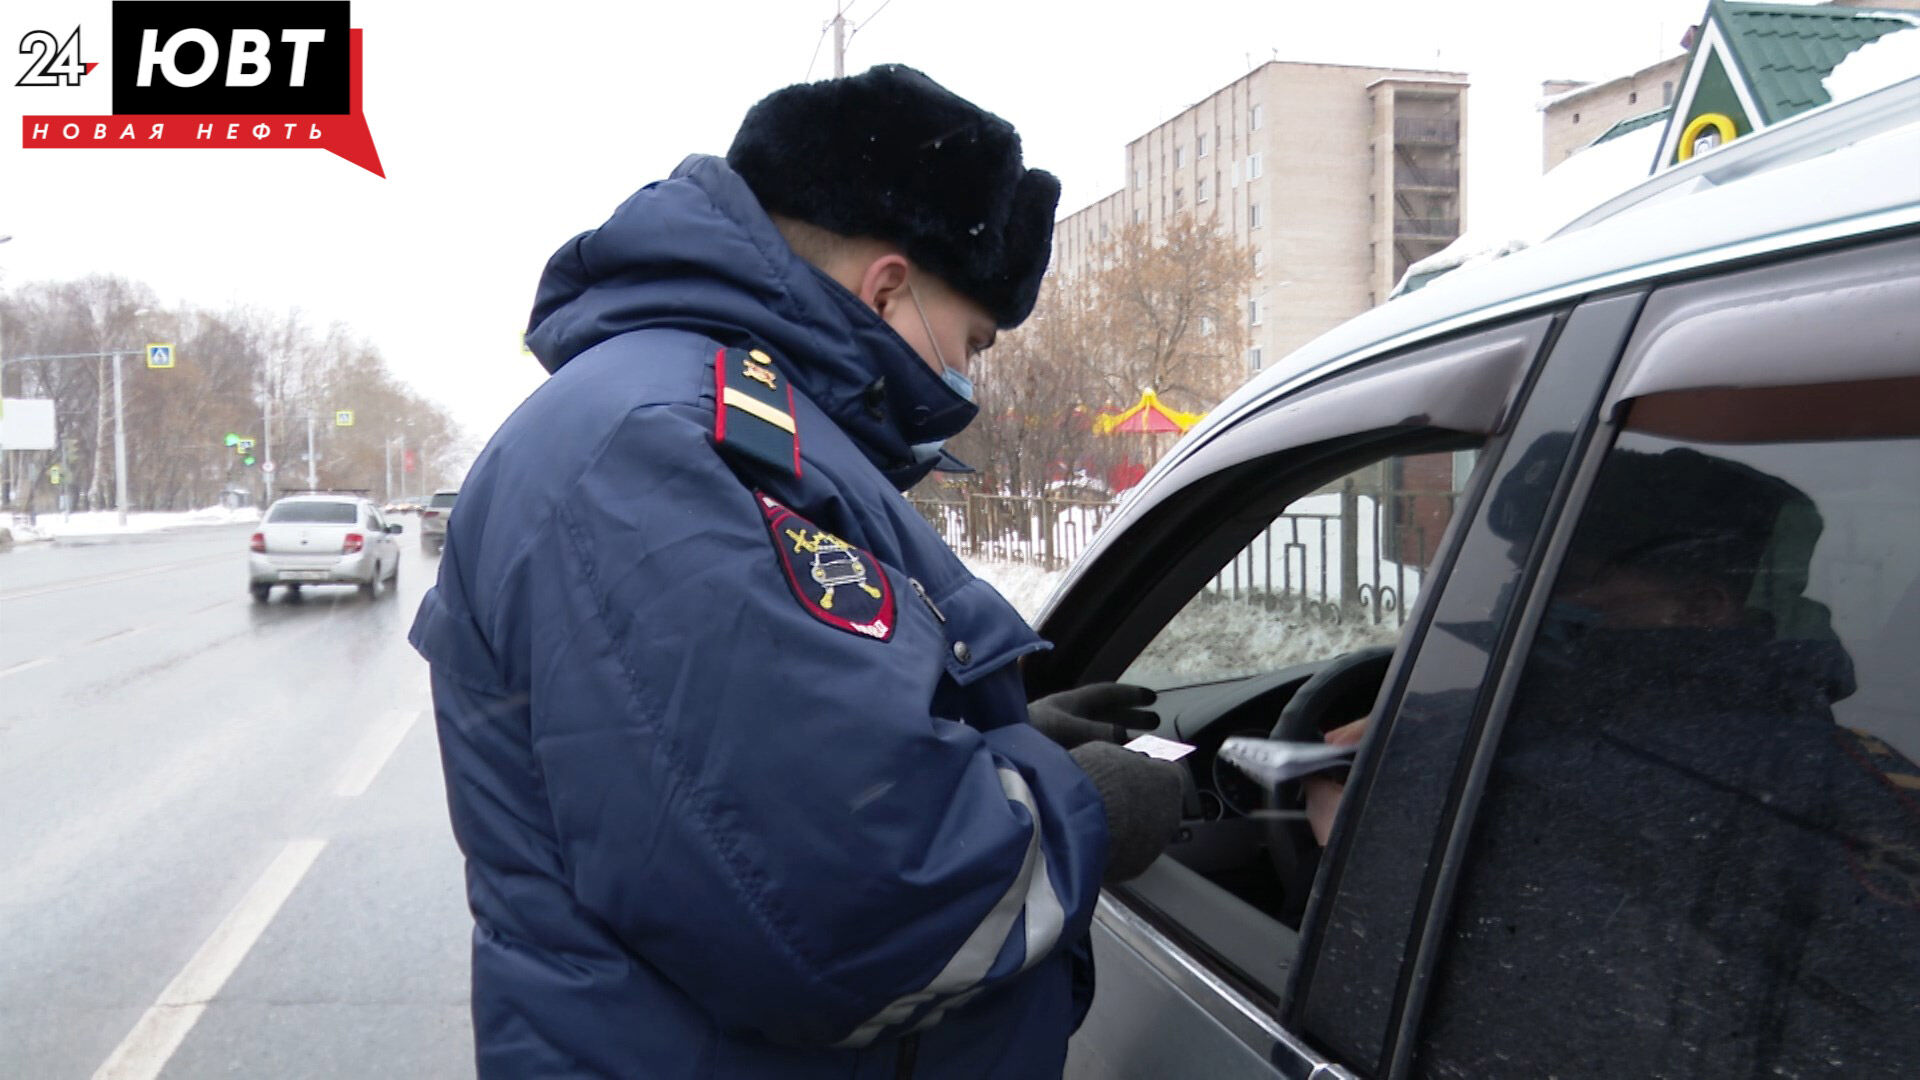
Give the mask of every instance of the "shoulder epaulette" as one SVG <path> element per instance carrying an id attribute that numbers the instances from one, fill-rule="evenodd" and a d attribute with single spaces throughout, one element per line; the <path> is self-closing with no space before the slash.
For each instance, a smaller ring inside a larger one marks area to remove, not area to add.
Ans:
<path id="1" fill-rule="evenodd" d="M 715 441 L 726 451 L 772 469 L 798 477 L 801 472 L 801 460 L 791 384 L 767 353 L 759 349 L 721 348 L 715 356 Z"/>

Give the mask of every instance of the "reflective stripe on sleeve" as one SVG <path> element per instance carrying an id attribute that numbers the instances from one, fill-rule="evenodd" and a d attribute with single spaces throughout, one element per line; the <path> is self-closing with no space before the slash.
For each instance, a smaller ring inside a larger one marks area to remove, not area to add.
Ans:
<path id="1" fill-rule="evenodd" d="M 997 770 L 1005 795 L 1025 808 L 1033 824 L 1023 865 L 1008 889 L 944 967 L 924 989 L 904 995 L 887 1005 L 836 1046 L 847 1048 L 864 1047 L 888 1027 L 902 1023 L 920 1007 L 943 997 L 955 998 L 927 1017 L 919 1027 L 930 1026 L 948 1009 L 960 1005 L 980 988 L 978 984 L 991 968 L 1017 918 L 1025 911 L 1025 955 L 1020 970 L 1027 970 L 1048 953 L 1058 938 L 1064 923 L 1064 911 L 1050 880 L 1041 843 L 1040 816 L 1029 786 L 1016 771 L 1004 767 Z"/>

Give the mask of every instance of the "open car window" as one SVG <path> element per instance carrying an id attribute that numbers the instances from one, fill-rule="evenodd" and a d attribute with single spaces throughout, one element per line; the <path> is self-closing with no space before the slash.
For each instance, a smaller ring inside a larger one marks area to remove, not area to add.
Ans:
<path id="1" fill-rule="evenodd" d="M 1154 638 L 1120 678 L 1160 689 L 1270 672 L 1398 640 L 1479 456 L 1477 447 L 1389 455 L 1333 477 L 1290 503 L 1222 566 Z"/>

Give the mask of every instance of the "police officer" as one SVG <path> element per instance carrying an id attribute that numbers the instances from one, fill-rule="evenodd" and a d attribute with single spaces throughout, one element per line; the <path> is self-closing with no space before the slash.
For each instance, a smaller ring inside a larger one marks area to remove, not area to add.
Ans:
<path id="1" fill-rule="evenodd" d="M 1091 1001 L 1088 923 L 1101 884 L 1143 871 L 1177 826 L 1181 772 L 1114 744 L 1151 692 L 1106 684 L 1042 700 L 1029 715 L 1015 661 L 1045 645 L 1000 595 L 969 573 L 899 493 L 947 460 L 941 445 L 974 418 L 968 362 L 1031 311 L 1048 259 L 1058 182 L 1023 165 L 1014 129 L 908 67 L 776 91 L 749 111 L 726 158 L 694 156 L 553 255 L 540 284 L 527 342 L 552 376 L 503 426 L 474 465 L 410 639 L 429 661 L 453 826 L 469 867 L 475 1039 L 482 1076 L 1034 1077 L 1060 1074 L 1067 1039 Z"/>

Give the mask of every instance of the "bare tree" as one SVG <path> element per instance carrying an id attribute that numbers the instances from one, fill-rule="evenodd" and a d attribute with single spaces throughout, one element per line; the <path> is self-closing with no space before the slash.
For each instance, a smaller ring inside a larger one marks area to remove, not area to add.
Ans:
<path id="1" fill-rule="evenodd" d="M 1093 422 L 1100 413 L 1125 409 L 1151 388 L 1171 407 L 1199 413 L 1213 406 L 1241 379 L 1249 332 L 1244 302 L 1252 270 L 1250 251 L 1208 225 L 1183 216 L 1156 239 L 1144 225 L 1123 229 L 1097 253 L 1093 270 L 1072 278 L 1049 274 L 1031 319 L 982 358 L 978 383 L 983 416 L 955 444 L 955 453 L 981 471 L 966 484 L 976 490 L 1037 495 L 1058 482 L 1104 477 L 1126 462 L 1148 463 L 1166 444 L 1153 438 L 1094 434 Z"/>

